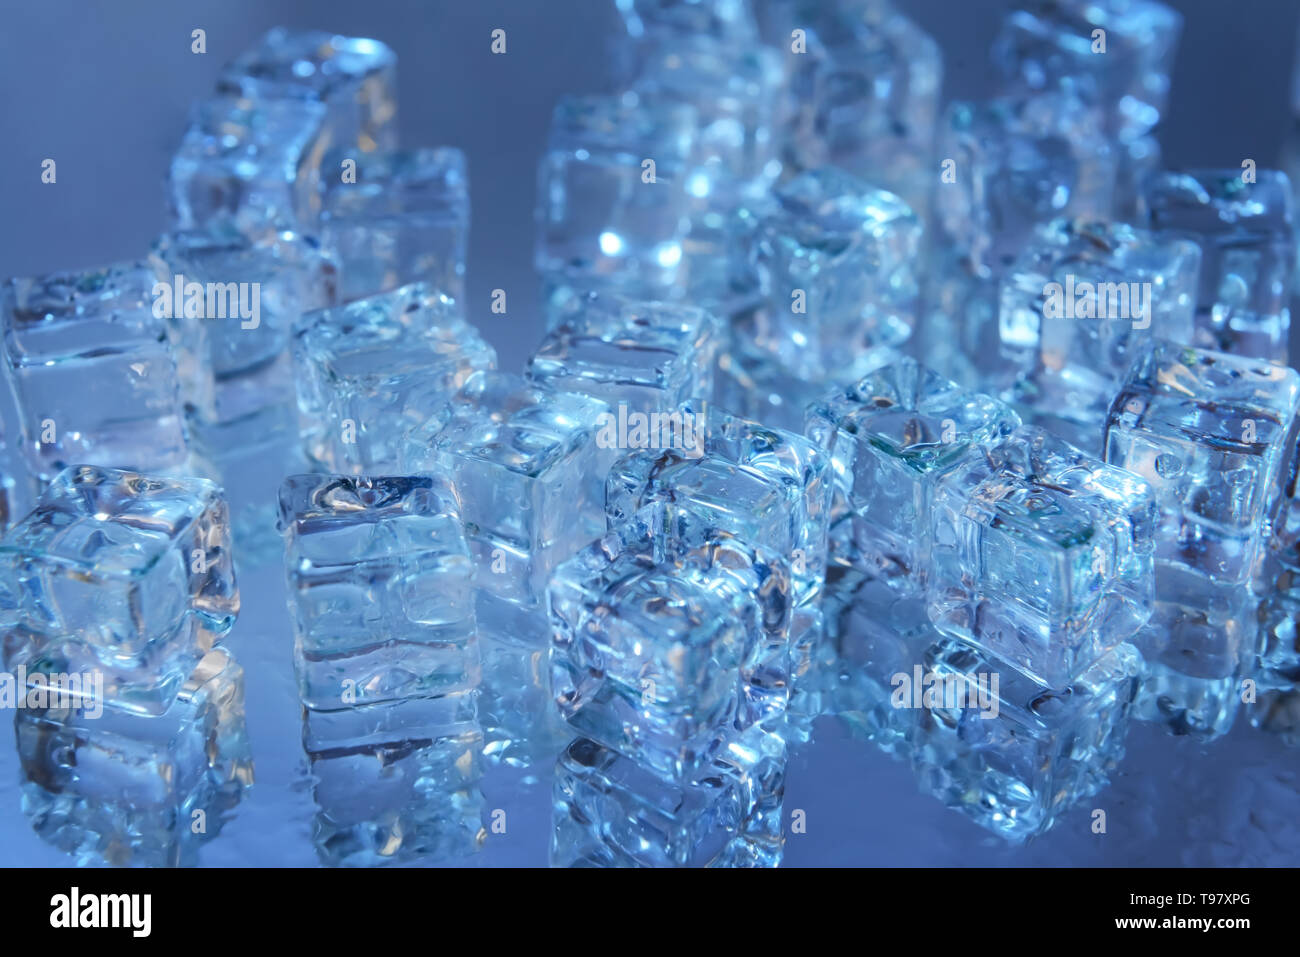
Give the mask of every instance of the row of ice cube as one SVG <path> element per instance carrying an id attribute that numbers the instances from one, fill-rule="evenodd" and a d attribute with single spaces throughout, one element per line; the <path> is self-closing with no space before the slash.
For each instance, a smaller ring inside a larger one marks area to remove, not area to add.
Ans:
<path id="1" fill-rule="evenodd" d="M 710 428 L 702 456 L 697 462 L 678 454 L 654 465 L 656 470 L 670 465 L 678 480 L 669 486 L 677 511 L 632 514 L 632 521 L 616 527 L 610 536 L 564 567 L 552 582 L 552 611 L 567 604 L 571 621 L 557 632 L 557 696 L 569 713 L 570 721 L 599 743 L 637 759 L 633 762 L 668 775 L 687 775 L 696 770 L 727 740 L 726 728 L 735 723 L 734 714 L 747 703 L 762 702 L 773 683 L 766 681 L 759 661 L 736 656 L 737 639 L 733 628 L 708 631 L 717 620 L 717 608 L 711 617 L 702 593 L 699 608 L 692 607 L 689 595 L 683 590 L 676 608 L 655 606 L 660 617 L 668 611 L 687 612 L 689 622 L 700 622 L 705 631 L 695 633 L 698 639 L 709 641 L 711 666 L 703 672 L 682 671 L 663 703 L 653 697 L 661 693 L 658 681 L 652 681 L 655 690 L 649 702 L 641 700 L 634 692 L 644 690 L 636 676 L 646 674 L 647 661 L 661 663 L 665 648 L 661 631 L 674 633 L 667 620 L 638 613 L 640 588 L 649 588 L 648 594 L 658 596 L 685 588 L 688 582 L 682 580 L 682 540 L 690 541 L 694 522 L 701 530 L 693 532 L 696 541 L 710 542 L 710 549 L 722 548 L 722 537 L 715 526 L 720 517 L 735 509 L 728 519 L 748 539 L 777 535 L 783 550 L 767 563 L 778 566 L 783 558 L 792 559 L 799 539 L 791 537 L 792 521 L 809 505 L 793 506 L 787 501 L 782 509 L 760 513 L 762 521 L 756 526 L 746 500 L 735 493 L 748 482 L 755 485 L 752 470 L 737 468 L 734 453 L 729 457 L 721 447 L 709 444 L 720 434 L 748 435 L 751 444 L 761 432 L 757 427 L 745 428 L 733 425 Z M 495 445 L 502 423 L 514 427 L 535 446 L 539 440 L 550 440 L 544 450 L 553 451 L 556 434 L 521 428 L 528 419 L 517 415 L 521 410 L 534 417 L 542 415 L 537 406 L 574 410 L 576 397 L 532 390 L 525 398 L 513 392 L 515 400 L 524 404 L 512 406 L 498 395 L 477 406 L 470 405 L 484 398 L 484 384 L 491 380 L 489 373 L 477 373 L 443 414 L 435 417 L 436 431 L 419 436 L 417 450 L 423 443 L 438 450 L 445 463 L 440 470 L 457 476 L 457 488 L 477 489 L 479 484 L 489 484 L 492 476 L 532 460 L 501 459 Z M 1125 632 L 1124 613 L 1139 619 L 1143 612 L 1130 610 L 1141 603 L 1141 588 L 1125 580 L 1125 575 L 1142 581 L 1142 543 L 1135 547 L 1131 540 L 1139 537 L 1132 526 L 1137 523 L 1147 536 L 1144 543 L 1149 549 L 1152 519 L 1143 523 L 1120 508 L 1115 515 L 1103 493 L 1117 494 L 1107 484 L 1124 481 L 1094 462 L 1092 474 L 1086 472 L 1080 479 L 1086 493 L 1066 507 L 1057 510 L 1066 514 L 1062 522 L 1082 529 L 1086 523 L 1110 522 L 1103 564 L 1096 565 L 1097 547 L 1086 551 L 1089 564 L 1083 571 L 1083 590 L 1091 589 L 1119 608 L 1112 614 L 1108 607 L 1097 616 L 1108 624 L 1118 620 L 1113 632 L 1084 631 L 1081 654 L 1094 653 L 1092 658 L 1085 657 L 1067 676 L 1073 678 L 1110 646 L 1098 647 L 1100 642 L 1111 640 L 1112 644 L 1128 637 L 1138 626 L 1130 621 Z M 965 407 L 974 407 L 973 419 L 997 404 L 963 394 L 955 386 L 939 384 L 933 375 L 922 375 L 913 363 L 902 362 L 894 372 L 917 381 L 901 387 L 903 412 L 889 406 L 889 389 L 879 385 L 874 391 L 887 420 L 892 412 L 896 424 L 906 422 L 920 393 L 926 395 L 925 413 L 951 407 L 957 415 Z M 611 367 L 625 368 L 629 356 L 634 354 L 636 341 L 624 327 L 620 335 L 595 340 L 605 348 L 582 363 L 584 383 L 609 385 Z M 568 461 L 594 451 L 593 424 L 601 407 L 589 401 L 585 421 L 581 414 L 571 415 L 569 441 L 563 452 L 554 452 L 549 465 L 564 474 Z M 627 630 L 623 644 L 589 646 L 586 642 L 565 642 L 563 634 L 589 635 L 591 627 L 574 624 L 598 610 L 618 609 L 604 624 Z M 598 491 L 570 501 L 552 500 L 554 512 L 572 517 L 599 500 Z M 525 530 L 523 556 L 534 573 L 538 569 L 539 545 L 534 528 Z M 471 536 L 482 534 L 486 522 L 499 520 L 498 514 L 480 512 L 478 503 L 473 504 Z M 621 471 L 615 467 L 606 501 L 612 517 L 616 507 Z M 688 693 L 693 705 L 672 722 L 665 720 L 674 711 L 669 705 Z M 786 651 L 788 655 L 788 623 L 776 610 L 769 617 L 777 630 L 787 630 Z M 1058 471 L 1067 471 L 1086 457 L 1073 451 L 1066 464 L 1054 463 Z M 701 519 L 696 511 L 712 492 L 713 514 Z M 491 568 L 495 557 L 490 552 L 479 556 L 480 573 Z M 1065 597 L 1073 583 L 1066 580 L 1048 599 Z M 643 558 L 626 557 L 628 571 L 619 572 L 618 556 L 629 554 L 633 556 L 645 554 Z M 986 438 L 991 446 L 1008 429 L 994 429 Z M 735 567 L 754 567 L 756 558 L 736 560 Z M 666 557 L 671 557 L 671 575 L 657 568 Z M 519 485 L 526 494 L 544 474 Z M 513 601 L 516 611 L 528 611 L 529 602 Z M 486 589 L 496 589 L 492 578 L 481 575 L 480 584 L 486 577 Z M 1032 564 L 1036 554 L 1029 549 L 1021 557 Z M 817 568 L 819 553 L 808 556 L 808 564 Z M 721 684 L 701 681 L 704 674 L 713 675 Z M 559 589 L 570 587 L 574 597 L 565 599 Z M 1104 500 L 1087 508 L 1088 495 Z M 842 462 L 851 460 L 853 456 L 838 448 Z M 889 483 L 863 483 L 866 491 Z M 1134 587 L 1138 598 L 1123 593 L 1124 587 Z M 711 687 L 707 702 L 695 697 Z M 749 640 L 750 654 L 763 643 Z M 718 671 L 719 657 L 732 663 Z M 778 434 L 767 429 L 769 446 Z M 566 576 L 577 576 L 576 583 L 568 587 Z M 629 484 L 633 489 L 645 480 L 634 478 Z M 572 488 L 581 486 L 580 476 L 575 474 Z M 1147 564 L 1145 584 L 1150 589 L 1150 572 Z M 463 444 L 466 436 L 475 438 L 470 447 Z M 797 485 L 801 497 L 808 493 L 801 483 Z M 446 433 L 448 420 L 455 424 L 451 434 Z M 968 448 L 959 439 L 953 449 Z M 1075 544 L 1067 541 L 1063 547 L 1067 552 Z M 1140 503 L 1132 507 L 1138 514 L 1143 510 Z M 767 674 L 779 674 L 780 668 L 772 668 Z M 964 489 L 955 495 L 959 499 L 968 492 Z M 852 463 L 841 468 L 852 473 Z M 1014 418 L 1004 410 L 1008 424 Z M 645 659 L 635 657 L 638 647 Z M 465 497 L 472 500 L 475 492 L 469 491 Z M 776 519 L 775 528 L 764 527 Z M 679 661 L 678 668 L 686 667 L 686 661 Z M 805 590 L 816 591 L 814 583 Z M 636 455 L 629 457 L 635 467 Z M 490 614 L 497 610 L 489 603 Z M 993 580 L 994 586 L 1007 584 Z M 924 444 L 924 435 L 916 441 Z M 1032 471 L 1028 465 L 1021 472 Z"/>
<path id="2" fill-rule="evenodd" d="M 808 434 L 831 454 L 835 485 L 824 605 L 825 642 L 812 657 L 828 679 L 810 688 L 810 707 L 843 714 L 881 744 L 911 758 L 924 785 L 994 830 L 1019 839 L 1040 832 L 1069 804 L 1096 790 L 1122 753 L 1123 728 L 1130 710 L 1183 732 L 1219 735 L 1231 726 L 1257 658 L 1254 622 L 1257 578 L 1268 555 L 1296 464 L 1296 373 L 1265 363 L 1158 341 L 1140 349 L 1111 405 L 1106 430 L 1106 464 L 1037 429 L 1020 428 L 1012 410 L 907 361 L 893 363 L 808 408 Z M 1285 728 L 1286 671 L 1295 663 L 1284 609 L 1270 638 L 1274 680 L 1263 706 Z M 980 704 L 943 697 L 945 675 L 962 691 L 991 675 L 1003 679 Z M 919 690 L 932 684 L 940 691 L 932 701 Z"/>
<path id="3" fill-rule="evenodd" d="M 954 416 L 965 416 L 950 419 L 953 431 L 947 440 L 959 449 L 969 442 L 966 430 L 974 429 L 990 445 L 997 433 L 1006 432 L 1006 426 L 995 424 L 989 436 L 985 436 L 979 430 L 997 418 L 988 411 L 997 404 L 961 392 L 955 387 L 924 374 L 911 363 L 901 363 L 881 375 L 900 376 L 902 381 L 879 380 L 871 384 L 874 388 L 868 388 L 866 383 L 860 384 L 856 394 L 843 400 L 848 406 L 850 412 L 855 412 L 854 404 L 864 406 L 863 398 L 870 398 L 871 402 L 865 403 L 867 418 L 860 417 L 863 431 L 877 438 L 876 444 L 867 443 L 872 450 L 878 450 L 883 443 L 879 441 L 881 434 L 893 437 L 896 444 L 907 447 L 918 468 L 933 465 L 936 460 L 942 465 L 951 465 L 952 457 L 944 459 L 945 451 L 942 447 L 943 442 L 935 443 L 933 432 L 948 429 L 947 416 L 937 422 L 941 429 L 935 430 L 934 416 L 950 412 Z M 1208 389 L 1213 389 L 1222 384 L 1216 377 L 1216 367 L 1222 366 L 1227 357 L 1207 357 L 1187 349 L 1173 351 L 1172 358 L 1179 364 L 1171 365 L 1169 352 L 1157 357 L 1155 366 L 1134 373 L 1142 378 L 1141 389 L 1158 394 L 1149 399 L 1154 403 L 1161 391 L 1168 392 L 1168 382 L 1171 378 L 1186 393 L 1190 384 L 1199 384 Z M 485 434 L 484 427 L 500 414 L 492 411 L 493 407 L 499 410 L 510 404 L 496 399 L 486 408 L 467 405 L 462 418 L 454 414 L 449 417 L 460 431 L 460 437 L 467 435 L 474 437 L 474 448 L 468 451 L 462 446 L 451 445 L 451 456 L 481 456 L 485 450 L 482 443 L 490 440 L 497 433 L 490 427 Z M 1106 577 L 1109 562 L 1113 561 L 1117 567 L 1109 570 L 1109 574 L 1117 578 L 1131 556 L 1125 555 L 1123 544 L 1118 542 L 1113 534 L 1106 544 L 1105 560 L 1099 565 L 1095 563 L 1096 549 L 1083 550 L 1090 562 L 1086 567 L 1075 566 L 1069 570 L 1080 574 L 1085 592 L 1095 582 Z M 1268 462 L 1278 462 L 1282 454 L 1278 449 L 1285 448 L 1285 442 L 1278 444 L 1274 432 L 1279 426 L 1275 420 L 1285 417 L 1286 399 L 1280 400 L 1284 409 L 1282 413 L 1272 410 L 1272 421 L 1269 417 L 1270 410 L 1262 406 L 1257 414 L 1255 438 L 1259 438 L 1262 430 L 1264 437 L 1260 451 L 1266 453 L 1263 465 L 1256 466 L 1260 482 L 1267 483 Z M 532 389 L 528 401 L 523 408 L 527 414 L 521 418 L 530 427 L 520 429 L 516 436 L 533 440 L 541 436 L 556 442 L 558 437 L 553 432 L 548 434 L 544 431 L 546 418 L 535 418 L 543 412 L 537 406 L 549 406 L 570 401 L 574 397 L 561 397 L 543 390 Z M 1284 383 L 1287 377 L 1294 375 L 1272 366 L 1260 363 L 1254 373 L 1259 379 L 1243 387 L 1247 396 L 1258 402 L 1261 394 L 1267 395 L 1267 390 L 1277 391 L 1279 382 Z M 872 522 L 868 515 L 866 522 L 860 521 L 864 517 L 855 504 L 849 523 L 852 532 L 851 541 L 855 547 L 864 541 L 868 548 L 890 549 L 889 535 L 882 536 L 871 530 Z M 1241 569 L 1249 569 L 1251 561 L 1248 557 L 1252 548 L 1257 550 L 1259 545 L 1258 537 L 1252 542 L 1247 531 L 1242 541 L 1229 540 L 1224 551 Z M 851 449 L 837 448 L 835 443 L 830 443 L 838 454 L 841 474 L 859 475 L 856 463 L 859 446 Z M 1078 515 L 1066 515 L 1058 527 L 1051 524 L 1058 519 L 1058 513 L 1068 513 L 1069 509 L 1058 509 L 1048 516 L 1049 521 L 1038 529 L 1046 528 L 1050 531 L 1071 533 L 1084 526 L 1081 520 L 1074 528 L 1068 527 L 1069 521 L 1080 519 Z M 858 499 L 869 498 L 891 483 L 855 482 L 849 486 L 848 498 L 852 502 L 856 491 Z M 1005 570 L 999 567 L 999 562 L 991 562 L 993 574 L 991 581 L 995 595 L 999 588 L 1003 589 L 1019 583 L 1009 577 L 999 579 L 997 575 L 1004 574 Z M 719 456 L 718 449 L 706 449 L 704 461 L 698 463 L 682 462 L 685 467 L 694 466 L 706 475 L 710 466 L 719 466 L 712 459 Z M 569 422 L 573 433 L 585 431 L 587 436 L 581 443 L 589 447 L 595 445 L 589 418 L 584 431 L 582 418 Z M 909 547 L 916 548 L 927 539 L 923 522 L 918 534 L 910 544 L 905 541 L 897 550 L 905 553 Z M 1060 594 L 1067 594 L 1075 582 L 1069 578 L 1063 579 L 1058 577 L 1048 579 L 1062 587 L 1062 592 L 1049 592 L 1048 599 Z M 761 694 L 763 687 L 762 682 L 751 680 L 756 670 L 751 667 L 749 676 L 745 677 L 746 690 Z M 1201 364 L 1195 371 L 1206 381 L 1202 383 L 1191 377 L 1192 373 L 1185 370 L 1185 363 L 1197 357 Z M 1169 416 L 1177 412 L 1178 408 L 1176 402 L 1169 404 L 1172 411 L 1166 410 L 1164 419 L 1156 417 L 1155 424 L 1167 431 Z M 1010 514 L 994 516 L 1005 526 L 1015 528 L 1014 519 L 1018 517 L 1023 520 L 1023 515 L 1017 516 L 1013 510 Z M 1184 403 L 1183 412 L 1184 416 L 1190 413 L 1201 414 L 1201 410 L 1193 404 Z M 481 378 L 487 378 L 484 372 L 471 380 L 469 392 L 473 395 Z M 1229 367 L 1228 383 L 1242 375 L 1240 369 Z M 1035 554 L 1031 549 L 1021 553 L 1031 563 L 1028 567 L 1032 572 Z M 1055 474 L 1049 484 L 1059 493 L 1062 480 Z M 502 462 L 488 462 L 484 471 L 491 476 L 491 468 L 502 468 Z M 1067 535 L 1063 548 L 1067 552 L 1078 544 Z M 866 524 L 868 534 L 858 534 L 856 526 Z M 903 427 L 901 440 L 889 430 Z M 1033 527 L 1033 521 L 1027 521 L 1020 526 L 1020 531 Z M 597 408 L 597 403 L 588 400 L 588 414 Z M 559 454 L 567 457 L 575 449 L 565 447 Z M 1258 497 L 1259 507 L 1264 507 L 1266 496 L 1261 493 Z M 1046 562 L 1049 577 L 1054 571 L 1050 558 Z M 1084 520 L 1096 517 L 1085 510 L 1081 513 Z M 1035 465 L 1033 470 L 1022 468 L 1020 472 L 1042 470 L 1042 465 Z M 1178 376 L 1170 376 L 1171 370 L 1185 377 L 1186 381 L 1179 381 Z M 1170 463 L 1166 461 L 1161 466 L 1165 472 L 1171 471 Z M 557 502 L 557 508 L 561 510 L 572 503 Z M 1082 478 L 1090 479 L 1095 483 L 1095 477 L 1089 476 L 1084 468 Z M 1131 414 L 1134 410 L 1126 401 L 1124 411 Z M 692 493 L 687 499 L 694 504 L 698 493 Z M 792 540 L 787 536 L 785 547 L 789 552 Z M 530 539 L 528 545 L 531 559 L 534 540 Z M 345 554 L 340 561 L 346 565 L 351 557 Z M 543 430 L 539 433 L 535 428 L 539 421 L 543 423 Z M 873 433 L 873 419 L 875 415 L 883 416 L 875 424 Z M 909 514 L 905 508 L 897 512 L 906 518 Z M 777 516 L 787 522 L 790 517 L 788 513 Z M 963 493 L 956 495 L 958 506 L 963 500 Z M 518 460 L 507 460 L 506 469 L 511 464 L 518 464 Z M 468 403 L 464 396 L 454 402 Z M 911 512 L 912 521 L 916 520 L 918 512 Z M 1248 521 L 1245 529 L 1249 530 L 1249 514 L 1243 517 Z M 1070 464 L 1077 467 L 1078 455 Z M 988 463 L 982 463 L 979 468 L 988 469 Z M 1042 517 L 1032 513 L 1030 518 L 1037 519 Z M 998 469 L 1004 468 L 1006 463 L 998 463 Z M 1006 557 L 1014 557 L 1012 548 Z M 928 510 L 922 509 L 919 514 L 924 516 Z M 608 557 L 608 548 L 601 553 Z M 519 409 L 509 409 L 511 415 Z M 890 423 L 882 428 L 880 422 Z M 924 415 L 917 416 L 923 407 Z M 876 540 L 884 538 L 884 545 Z M 1005 424 L 1008 413 L 1003 413 Z M 525 483 L 524 488 L 530 488 L 529 483 Z M 855 420 L 854 429 L 860 424 Z M 928 424 L 930 435 L 925 431 Z M 1206 537 L 1202 532 L 1197 537 Z M 910 449 L 913 444 L 919 448 Z M 1181 516 L 1178 521 L 1187 520 Z M 1134 534 L 1130 528 L 1129 537 Z M 1175 398 L 1179 393 L 1174 389 Z M 927 483 L 921 482 L 922 489 Z M 907 566 L 906 560 L 900 564 Z M 599 693 L 594 696 L 599 701 Z M 1222 401 L 1220 394 L 1216 399 Z M 998 462 L 996 454 L 993 461 Z M 901 405 L 903 414 L 899 414 Z M 639 741 L 637 747 L 643 746 Z"/>

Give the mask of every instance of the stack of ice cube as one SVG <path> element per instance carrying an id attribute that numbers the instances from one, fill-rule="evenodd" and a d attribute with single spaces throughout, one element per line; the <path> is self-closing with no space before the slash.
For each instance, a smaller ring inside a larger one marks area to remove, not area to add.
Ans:
<path id="1" fill-rule="evenodd" d="M 1042 832 L 1076 801 L 1100 788 L 1120 756 L 1140 660 L 1129 644 L 1150 614 L 1155 503 L 1148 484 L 1037 429 L 1021 426 L 1015 413 L 994 399 L 968 391 L 907 358 L 878 370 L 847 389 L 834 390 L 808 410 L 808 435 L 831 456 L 834 483 L 825 605 L 824 691 L 829 709 L 845 713 L 866 737 L 910 762 L 924 788 L 998 833 L 1018 841 Z"/>
<path id="2" fill-rule="evenodd" d="M 284 481 L 279 504 L 294 641 L 294 661 L 303 713 L 303 743 L 310 763 L 317 813 L 313 839 L 324 863 L 364 866 L 468 854 L 478 849 L 484 836 L 478 782 L 482 735 L 475 708 L 481 669 L 473 600 L 473 569 L 456 498 L 445 482 L 426 477 L 363 477 L 300 474 Z"/>
<path id="3" fill-rule="evenodd" d="M 71 466 L 53 477 L 30 513 L 18 520 L 0 542 L 0 616 L 6 672 L 23 701 L 15 720 L 22 763 L 24 808 L 38 833 L 82 862 L 165 864 L 192 862 L 198 845 L 220 832 L 222 820 L 252 781 L 252 767 L 243 725 L 243 672 L 226 651 L 215 647 L 233 626 L 240 606 L 232 559 L 228 512 L 217 487 L 204 479 L 173 478 L 93 466 Z"/>
<path id="4" fill-rule="evenodd" d="M 1139 710 L 1146 719 L 1164 721 L 1176 732 L 1216 737 L 1228 732 L 1245 696 L 1243 682 L 1254 674 L 1258 652 L 1256 618 L 1271 537 L 1288 505 L 1285 492 L 1294 475 L 1300 401 L 1300 379 L 1294 371 L 1268 362 L 1157 340 L 1139 352 L 1110 408 L 1105 435 L 1107 461 L 1144 477 L 1156 492 L 1161 521 L 1156 538 L 1156 584 L 1151 622 L 1136 641 L 1148 662 Z"/>
<path id="5" fill-rule="evenodd" d="M 557 767 L 552 865 L 776 866 L 780 858 L 785 742 L 777 730 L 788 699 L 792 599 L 789 556 L 731 533 L 727 523 L 688 501 L 652 500 L 555 570 L 549 588 L 554 699 L 569 727 L 580 735 L 562 754 Z"/>

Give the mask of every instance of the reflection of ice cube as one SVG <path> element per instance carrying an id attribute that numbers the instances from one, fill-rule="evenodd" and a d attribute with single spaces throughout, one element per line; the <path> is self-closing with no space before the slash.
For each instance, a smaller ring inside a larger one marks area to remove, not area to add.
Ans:
<path id="1" fill-rule="evenodd" d="M 117 865 L 165 866 L 195 864 L 199 845 L 215 837 L 253 779 L 253 767 L 244 721 L 244 677 L 242 668 L 223 650 L 212 651 L 201 660 L 168 710 L 154 717 L 106 709 L 98 719 L 72 709 L 18 710 L 15 723 L 23 777 L 23 810 L 42 839 L 71 854 L 79 865 L 101 862 Z"/>
<path id="2" fill-rule="evenodd" d="M 1300 627 L 1300 603 L 1292 594 L 1282 593 L 1273 596 L 1262 604 L 1259 617 L 1261 632 L 1256 680 L 1258 687 L 1257 701 L 1246 703 L 1251 725 L 1279 736 L 1283 743 L 1293 747 L 1300 747 Z M 1290 576 L 1283 575 L 1284 580 L 1290 583 Z"/>
<path id="3" fill-rule="evenodd" d="M 1170 562 L 1156 564 L 1155 599 L 1151 619 L 1133 640 L 1145 657 L 1144 677 L 1134 717 L 1164 723 L 1171 732 L 1213 738 L 1227 733 L 1234 723 L 1242 698 L 1242 682 L 1256 665 L 1258 638 L 1255 594 L 1248 586 L 1219 583 L 1201 573 Z"/>
<path id="4" fill-rule="evenodd" d="M 901 595 L 886 582 L 850 568 L 833 565 L 828 571 L 824 603 L 825 633 L 816 662 L 817 677 L 811 682 L 819 691 L 822 712 L 837 715 L 854 735 L 872 743 L 891 756 L 906 758 L 919 711 L 894 705 L 898 674 L 911 676 L 927 648 L 942 639 L 929 622 L 922 597 Z"/>
<path id="5" fill-rule="evenodd" d="M 286 476 L 303 472 L 309 467 L 299 448 L 297 422 L 289 407 L 273 407 L 259 417 L 253 439 L 249 435 L 249 422 L 243 420 L 222 424 L 196 424 L 191 433 L 200 455 L 205 457 L 204 475 L 219 481 L 229 506 L 234 559 L 241 576 L 257 568 L 279 563 L 283 552 L 281 537 L 276 528 L 276 497 L 279 486 Z"/>
<path id="6" fill-rule="evenodd" d="M 1010 842 L 1021 842 L 1050 828 L 1058 817 L 1078 801 L 1102 789 L 1122 756 L 1141 658 L 1127 643 L 1113 648 L 1063 690 L 1049 690 L 1010 666 L 993 664 L 971 648 L 947 638 L 925 652 L 926 688 L 936 699 L 923 703 L 912 742 L 911 760 L 922 789 Z"/>
<path id="7" fill-rule="evenodd" d="M 1257 700 L 1249 707 L 1250 721 L 1253 726 L 1277 735 L 1283 743 L 1291 747 L 1300 747 L 1300 688 L 1293 688 L 1285 690 L 1271 690 L 1260 692 Z"/>
<path id="8" fill-rule="evenodd" d="M 677 783 L 661 778 L 636 762 L 585 739 L 575 739 L 560 757 L 556 772 L 551 859 L 552 867 L 774 867 L 780 864 L 783 847 L 781 820 L 786 758 L 782 739 L 755 728 L 721 752 L 709 771 L 693 782 Z"/>
<path id="9" fill-rule="evenodd" d="M 313 840 L 323 863 L 336 866 L 367 866 L 444 860 L 476 853 L 487 836 L 482 823 L 483 805 L 480 789 L 482 736 L 475 709 L 475 692 L 424 699 L 412 699 L 330 712 L 304 711 L 304 746 L 309 760 L 317 812 Z"/>
<path id="10" fill-rule="evenodd" d="M 551 695 L 549 648 L 540 649 L 508 639 L 505 632 L 481 631 L 482 683 L 478 707 L 485 738 L 485 756 L 491 763 L 521 768 L 550 763 L 571 734 L 562 721 Z"/>

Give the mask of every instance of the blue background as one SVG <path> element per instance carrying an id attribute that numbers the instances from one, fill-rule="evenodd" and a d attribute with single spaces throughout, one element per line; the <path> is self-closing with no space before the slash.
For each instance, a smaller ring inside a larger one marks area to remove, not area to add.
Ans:
<path id="1" fill-rule="evenodd" d="M 309 3 L 284 0 L 121 0 L 111 3 L 5 0 L 0 27 L 0 276 L 19 276 L 98 265 L 140 256 L 164 225 L 164 176 L 192 100 L 209 94 L 221 65 L 276 24 L 381 38 L 399 55 L 400 132 L 404 145 L 456 145 L 469 155 L 473 211 L 468 311 L 509 369 L 518 369 L 540 336 L 536 280 L 531 268 L 535 174 L 552 106 L 559 95 L 608 89 L 607 44 L 620 27 L 611 0 L 321 0 Z M 916 790 L 906 769 L 823 721 L 815 745 L 796 754 L 789 771 L 785 812 L 804 810 L 808 831 L 788 838 L 786 860 L 790 865 L 903 864 L 1300 864 L 1300 755 L 1240 722 L 1230 738 L 1207 747 L 1138 724 L 1130 735 L 1129 757 L 1112 787 L 1028 848 L 1013 850 Z M 1293 0 L 1171 0 L 1186 18 L 1167 117 L 1159 132 L 1167 165 L 1238 166 L 1246 157 L 1271 166 L 1290 127 L 1290 76 L 1299 5 Z M 310 797 L 304 783 L 290 655 L 291 641 L 278 568 L 243 578 L 244 611 L 227 644 L 249 674 L 248 719 L 258 783 L 220 837 L 202 850 L 204 864 L 312 864 Z M 976 99 L 993 91 L 986 51 L 1008 2 L 1001 0 L 900 0 L 899 5 L 938 40 L 945 56 L 945 96 Z M 487 807 L 507 809 L 507 834 L 491 836 L 476 864 L 544 864 L 549 826 L 549 781 L 529 785 L 501 772 L 484 782 Z M 13 740 L 0 733 L 0 863 L 58 865 L 67 859 L 37 839 L 20 812 Z M 510 307 L 503 317 L 488 310 L 492 288 L 506 289 Z M 49 156 L 59 164 L 57 185 L 40 184 L 40 163 Z M 1108 834 L 1090 834 L 1090 807 L 1107 810 Z M 490 32 L 507 29 L 508 53 L 490 54 Z M 190 31 L 207 30 L 207 54 L 190 53 Z"/>

